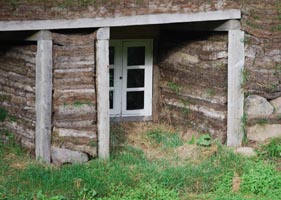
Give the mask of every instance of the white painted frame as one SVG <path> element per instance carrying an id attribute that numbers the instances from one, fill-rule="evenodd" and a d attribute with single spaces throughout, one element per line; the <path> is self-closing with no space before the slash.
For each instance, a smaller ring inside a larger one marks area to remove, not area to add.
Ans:
<path id="1" fill-rule="evenodd" d="M 114 63 L 113 65 L 110 65 L 110 69 L 114 69 L 114 87 L 111 87 L 110 90 L 114 92 L 113 103 L 113 109 L 110 109 L 110 116 L 119 116 L 121 112 L 121 101 L 122 91 L 119 90 L 122 88 L 122 85 L 119 79 L 123 76 L 121 68 L 118 68 L 118 66 L 122 66 L 122 41 L 120 40 L 110 40 L 110 46 L 114 47 L 115 48 Z"/>
<path id="2" fill-rule="evenodd" d="M 143 116 L 147 117 L 152 115 L 152 93 L 153 71 L 153 39 L 147 39 L 143 40 L 141 39 L 137 39 L 135 40 L 114 40 L 110 41 L 110 46 L 114 46 L 116 50 L 115 52 L 116 54 L 114 60 L 114 64 L 111 68 L 115 67 L 114 74 L 115 87 L 114 88 L 115 93 L 114 94 L 114 101 L 113 103 L 116 107 L 113 106 L 113 109 L 110 109 L 110 117 L 124 117 Z M 145 46 L 145 64 L 141 66 L 127 66 L 127 47 L 134 47 L 137 46 Z M 144 87 L 140 88 L 127 88 L 127 69 L 145 69 L 145 83 Z M 127 110 L 126 107 L 127 103 L 126 100 L 126 96 L 128 91 L 144 91 L 144 109 L 136 110 Z M 118 79 L 122 76 L 122 80 Z"/>
<path id="3" fill-rule="evenodd" d="M 152 49 L 153 44 L 153 40 L 132 40 L 130 41 L 126 40 L 128 41 L 123 41 L 123 74 L 122 107 L 122 115 L 123 117 L 132 116 L 151 116 L 152 114 L 152 89 L 153 81 L 152 83 L 153 77 L 153 53 Z M 135 47 L 138 46 L 144 46 L 145 48 L 145 65 L 141 66 L 127 66 L 127 48 L 131 47 Z M 145 69 L 145 76 L 144 87 L 142 88 L 127 88 L 126 83 L 127 85 L 127 69 Z M 128 110 L 126 109 L 127 101 L 126 96 L 126 92 L 130 92 L 128 91 L 144 91 L 144 109 L 136 110 Z"/>

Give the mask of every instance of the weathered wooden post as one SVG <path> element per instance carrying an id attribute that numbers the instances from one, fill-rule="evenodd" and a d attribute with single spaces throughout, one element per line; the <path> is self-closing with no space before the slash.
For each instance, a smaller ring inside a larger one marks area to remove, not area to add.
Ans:
<path id="1" fill-rule="evenodd" d="M 104 159 L 108 159 L 110 151 L 109 146 L 110 137 L 109 122 L 109 41 L 110 33 L 109 35 L 110 28 L 101 28 L 97 31 L 96 54 L 96 67 L 97 101 L 97 120 L 98 142 L 98 157 Z"/>
<path id="2" fill-rule="evenodd" d="M 38 34 L 37 46 L 36 65 L 36 122 L 35 145 L 35 149 L 36 159 L 43 161 L 43 162 L 50 163 L 51 159 L 51 131 L 52 125 L 51 121 L 52 105 L 52 70 L 53 64 L 52 53 L 52 49 L 53 43 L 51 37 L 51 33 L 48 31 L 40 31 Z"/>
<path id="3" fill-rule="evenodd" d="M 241 146 L 243 138 L 243 130 L 242 123 L 244 100 L 244 92 L 242 88 L 243 80 L 243 72 L 245 59 L 244 50 L 244 32 L 240 30 L 229 30 L 229 35 L 228 58 L 228 111 L 227 116 L 228 114 L 227 121 L 227 146 Z"/>

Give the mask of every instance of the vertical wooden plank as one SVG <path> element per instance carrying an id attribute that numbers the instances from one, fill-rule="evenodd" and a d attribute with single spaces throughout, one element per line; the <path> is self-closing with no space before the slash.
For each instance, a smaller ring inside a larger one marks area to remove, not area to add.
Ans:
<path id="1" fill-rule="evenodd" d="M 47 31 L 41 31 L 41 37 L 39 37 L 37 44 L 36 67 L 36 120 L 35 149 L 36 157 L 37 159 L 47 163 L 50 163 L 51 158 L 50 154 L 51 142 L 51 124 L 52 102 L 52 67 L 53 63 L 52 56 L 52 50 L 53 42 L 49 39 L 45 39 L 44 34 L 45 36 Z"/>
<path id="2" fill-rule="evenodd" d="M 227 146 L 241 146 L 243 138 L 243 134 L 242 122 L 244 102 L 244 92 L 241 87 L 243 80 L 243 73 L 245 59 L 244 50 L 244 32 L 239 30 L 230 30 L 229 33 L 228 59 L 228 107 L 227 130 Z"/>
<path id="3" fill-rule="evenodd" d="M 99 158 L 104 159 L 108 159 L 110 152 L 109 146 L 110 148 L 110 132 L 109 109 L 109 28 L 101 28 L 97 31 L 96 52 L 96 84 L 97 90 L 97 119 L 98 141 L 98 154 Z"/>

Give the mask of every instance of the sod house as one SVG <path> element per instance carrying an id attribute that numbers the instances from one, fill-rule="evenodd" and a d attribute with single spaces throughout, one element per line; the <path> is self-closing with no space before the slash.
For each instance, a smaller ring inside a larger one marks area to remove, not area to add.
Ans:
<path id="1" fill-rule="evenodd" d="M 204 133 L 208 133 L 213 137 L 230 146 L 241 146 L 244 138 L 257 142 L 281 135 L 281 3 L 277 0 L 254 1 L 250 0 L 210 0 L 206 1 L 190 0 L 114 0 L 104 1 L 100 0 L 74 1 L 62 0 L 54 1 L 0 0 L 0 99 L 1 121 L 1 129 L 13 133 L 17 141 L 24 147 L 35 153 L 37 159 L 47 162 L 72 162 L 76 160 L 83 162 L 95 157 L 109 158 L 110 122 L 127 121 L 150 121 L 170 124 L 184 129 L 190 127 Z"/>

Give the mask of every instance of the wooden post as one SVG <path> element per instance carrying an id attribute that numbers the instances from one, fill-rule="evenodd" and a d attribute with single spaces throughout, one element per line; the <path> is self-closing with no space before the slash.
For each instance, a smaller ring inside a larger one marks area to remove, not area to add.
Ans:
<path id="1" fill-rule="evenodd" d="M 98 154 L 99 158 L 105 159 L 109 159 L 110 149 L 109 150 L 110 142 L 110 136 L 109 107 L 109 34 L 110 28 L 101 28 L 97 31 L 96 54 L 96 71 L 97 105 L 97 119 L 98 141 Z"/>
<path id="2" fill-rule="evenodd" d="M 244 50 L 244 32 L 239 30 L 229 30 L 228 62 L 228 105 L 227 128 L 227 146 L 241 146 L 243 138 L 243 131 L 242 122 L 244 102 L 244 92 L 241 86 L 243 83 L 243 72 L 245 59 Z"/>
<path id="3" fill-rule="evenodd" d="M 52 56 L 52 47 L 53 45 L 50 32 L 46 31 L 40 31 L 37 44 L 36 67 L 36 124 L 35 145 L 35 149 L 36 159 L 40 160 L 49 164 L 51 160 L 50 152 L 51 144 L 51 130 L 52 126 L 51 124 L 52 102 L 52 67 L 53 63 Z"/>

